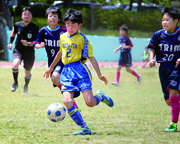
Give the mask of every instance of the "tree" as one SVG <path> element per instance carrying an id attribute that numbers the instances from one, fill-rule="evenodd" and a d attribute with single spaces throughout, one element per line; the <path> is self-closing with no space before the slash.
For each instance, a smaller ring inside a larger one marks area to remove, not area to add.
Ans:
<path id="1" fill-rule="evenodd" d="M 64 0 L 64 6 L 65 8 L 69 8 L 72 4 L 73 0 Z"/>
<path id="2" fill-rule="evenodd" d="M 137 9 L 139 13 L 142 9 L 142 5 L 141 7 L 142 0 L 138 0 L 138 9 Z"/>
<path id="3" fill-rule="evenodd" d="M 18 6 L 24 5 L 25 6 L 29 6 L 29 0 L 18 0 Z"/>
<path id="4" fill-rule="evenodd" d="M 132 4 L 134 1 L 135 0 L 130 0 L 130 4 L 129 11 L 133 10 L 132 9 Z"/>

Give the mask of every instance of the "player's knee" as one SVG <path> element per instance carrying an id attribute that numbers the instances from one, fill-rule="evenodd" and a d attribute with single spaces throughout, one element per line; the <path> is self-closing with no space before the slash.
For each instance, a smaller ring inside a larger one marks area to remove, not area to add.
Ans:
<path id="1" fill-rule="evenodd" d="M 132 71 L 128 69 L 125 70 L 129 73 L 132 73 Z"/>
<path id="2" fill-rule="evenodd" d="M 59 85 L 60 84 L 59 79 L 58 79 L 54 76 L 51 77 L 52 82 L 56 85 Z"/>
<path id="3" fill-rule="evenodd" d="M 89 107 L 94 107 L 94 103 L 93 102 L 89 100 L 90 101 L 86 101 L 86 105 Z"/>
<path id="4" fill-rule="evenodd" d="M 169 107 L 170 105 L 169 98 L 168 100 L 167 98 L 166 103 Z"/>
<path id="5" fill-rule="evenodd" d="M 68 106 L 72 104 L 74 102 L 70 99 L 64 99 L 63 102 L 66 106 Z"/>
<path id="6" fill-rule="evenodd" d="M 17 70 L 19 66 L 19 64 L 14 64 L 13 67 L 14 70 Z"/>

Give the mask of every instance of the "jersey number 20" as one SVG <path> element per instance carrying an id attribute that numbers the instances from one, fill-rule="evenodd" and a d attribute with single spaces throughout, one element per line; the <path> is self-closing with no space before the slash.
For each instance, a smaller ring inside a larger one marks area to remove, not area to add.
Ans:
<path id="1" fill-rule="evenodd" d="M 162 57 L 163 61 L 171 61 L 173 59 L 174 55 L 175 54 L 169 54 L 171 55 L 165 54 L 164 55 L 163 59 Z"/>

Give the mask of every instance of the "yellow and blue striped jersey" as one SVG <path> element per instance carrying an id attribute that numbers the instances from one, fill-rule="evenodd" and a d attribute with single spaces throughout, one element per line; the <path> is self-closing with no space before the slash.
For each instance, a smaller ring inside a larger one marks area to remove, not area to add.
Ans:
<path id="1" fill-rule="evenodd" d="M 76 35 L 70 36 L 69 37 L 68 33 L 65 33 L 60 36 L 60 53 L 62 53 L 62 61 L 64 65 L 66 65 L 70 63 L 78 61 L 82 61 L 84 63 L 89 57 L 93 57 L 93 50 L 91 42 L 84 36 L 84 34 L 79 31 L 78 32 Z"/>

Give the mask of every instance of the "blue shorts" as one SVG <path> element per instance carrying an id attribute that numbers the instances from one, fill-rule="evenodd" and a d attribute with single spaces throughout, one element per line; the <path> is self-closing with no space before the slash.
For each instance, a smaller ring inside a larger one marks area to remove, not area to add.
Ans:
<path id="1" fill-rule="evenodd" d="M 131 53 L 129 52 L 123 52 L 123 54 L 122 52 L 119 60 L 118 65 L 125 65 L 125 67 L 131 67 L 132 65 L 132 60 Z"/>
<path id="2" fill-rule="evenodd" d="M 180 90 L 180 64 L 176 69 L 175 67 L 176 63 L 174 62 L 170 62 L 168 63 L 161 63 L 159 69 L 159 76 L 161 84 L 162 90 L 164 97 L 165 100 L 169 99 L 169 94 L 168 89 Z"/>
<path id="3" fill-rule="evenodd" d="M 54 69 L 51 74 L 52 76 L 53 72 L 57 72 L 57 73 L 61 74 L 61 73 L 63 69 L 64 65 L 61 60 L 60 60 L 54 68 Z M 52 62 L 53 62 L 54 58 L 48 58 L 48 66 L 49 68 Z M 57 87 L 55 86 L 57 85 L 53 84 L 54 87 Z"/>
<path id="4" fill-rule="evenodd" d="M 92 77 L 91 73 L 86 64 L 81 63 L 83 62 L 78 61 L 76 62 L 70 63 L 64 66 L 64 68 L 61 74 L 60 80 L 62 88 L 61 91 L 75 92 L 74 94 L 74 98 L 78 97 L 80 95 L 80 91 L 82 92 L 88 90 L 92 90 Z"/>

